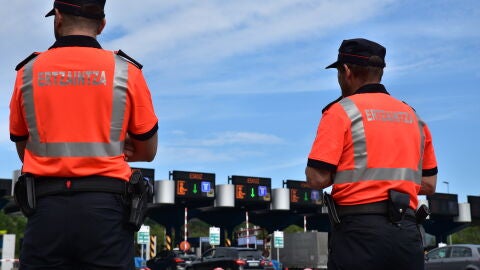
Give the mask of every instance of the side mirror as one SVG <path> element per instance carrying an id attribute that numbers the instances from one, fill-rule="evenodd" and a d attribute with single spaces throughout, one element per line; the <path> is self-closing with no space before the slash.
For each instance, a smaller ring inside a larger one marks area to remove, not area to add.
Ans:
<path id="1" fill-rule="evenodd" d="M 424 257 L 425 261 L 429 261 L 429 258 L 428 253 L 427 255 L 426 253 Z"/>

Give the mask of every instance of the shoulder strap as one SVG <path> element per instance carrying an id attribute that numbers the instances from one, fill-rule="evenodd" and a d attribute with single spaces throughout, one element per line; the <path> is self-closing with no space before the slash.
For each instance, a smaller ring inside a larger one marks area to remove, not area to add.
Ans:
<path id="1" fill-rule="evenodd" d="M 335 100 L 331 102 L 322 109 L 322 114 L 326 112 L 324 111 L 326 111 L 334 104 L 340 101 L 343 97 L 344 96 L 341 96 Z"/>
<path id="2" fill-rule="evenodd" d="M 40 55 L 40 52 L 34 52 L 18 64 L 15 68 L 16 72 L 17 71 L 19 70 L 29 62 L 35 58 L 39 55 Z"/>
<path id="3" fill-rule="evenodd" d="M 407 103 L 408 102 L 403 101 L 401 102 L 408 106 L 416 113 L 416 112 L 415 108 L 414 108 Z"/>
<path id="4" fill-rule="evenodd" d="M 138 62 L 129 56 L 121 50 L 117 50 L 119 51 L 115 51 L 115 55 L 116 54 L 124 58 L 137 67 L 137 68 L 142 69 L 143 67 L 143 65 L 142 65 Z"/>

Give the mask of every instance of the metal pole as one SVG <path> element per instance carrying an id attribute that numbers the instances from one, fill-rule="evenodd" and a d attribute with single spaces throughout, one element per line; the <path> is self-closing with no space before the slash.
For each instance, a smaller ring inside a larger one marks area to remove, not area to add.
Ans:
<path id="1" fill-rule="evenodd" d="M 246 245 L 248 249 L 249 246 L 249 224 L 248 211 L 244 212 L 246 213 Z"/>
<path id="2" fill-rule="evenodd" d="M 187 241 L 187 233 L 188 233 L 187 229 L 188 219 L 187 220 L 188 216 L 188 211 L 187 207 L 185 207 L 185 211 L 184 226 L 184 245 L 186 245 Z M 186 248 L 184 248 L 184 252 L 186 255 L 187 251 Z"/>
<path id="3" fill-rule="evenodd" d="M 447 181 L 443 181 L 444 185 L 445 183 L 447 187 L 447 193 L 451 193 L 449 191 L 449 182 Z"/>
<path id="4" fill-rule="evenodd" d="M 279 249 L 277 246 L 277 261 L 280 262 L 279 253 Z"/>
<path id="5" fill-rule="evenodd" d="M 307 220 L 305 215 L 304 218 L 304 232 L 307 232 Z"/>

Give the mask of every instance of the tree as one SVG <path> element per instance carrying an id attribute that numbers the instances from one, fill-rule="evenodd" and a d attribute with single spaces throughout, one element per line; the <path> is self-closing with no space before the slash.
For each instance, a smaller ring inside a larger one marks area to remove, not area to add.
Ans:
<path id="1" fill-rule="evenodd" d="M 15 255 L 17 259 L 20 252 L 20 242 L 24 235 L 25 227 L 26 227 L 27 219 L 21 214 L 13 214 L 7 215 L 2 211 L 0 211 L 0 230 L 4 231 L 8 234 L 16 234 Z"/>
<path id="2" fill-rule="evenodd" d="M 480 226 L 476 225 L 478 226 L 470 226 L 452 235 L 452 243 L 459 244 L 467 244 L 465 243 L 472 244 L 480 244 Z"/>

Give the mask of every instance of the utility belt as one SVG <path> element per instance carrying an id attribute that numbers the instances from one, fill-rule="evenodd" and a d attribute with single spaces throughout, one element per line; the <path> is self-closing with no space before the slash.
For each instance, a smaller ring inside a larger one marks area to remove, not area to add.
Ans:
<path id="1" fill-rule="evenodd" d="M 389 216 L 389 201 L 382 201 L 378 202 L 366 204 L 346 206 L 344 205 L 335 205 L 339 217 L 342 217 L 350 215 L 356 215 L 373 214 Z M 407 208 L 404 212 L 405 217 L 411 217 L 415 218 L 415 212 L 412 208 Z"/>
<path id="2" fill-rule="evenodd" d="M 28 217 L 35 213 L 37 199 L 42 197 L 54 195 L 79 193 L 80 192 L 97 192 L 112 193 L 122 195 L 129 209 L 128 219 L 126 223 L 135 230 L 138 231 L 144 220 L 147 208 L 148 199 L 153 193 L 153 187 L 149 181 L 143 178 L 140 170 L 133 170 L 129 182 L 124 181 L 120 179 L 102 176 L 75 177 L 73 178 L 51 177 L 35 177 L 30 174 L 24 174 L 19 177 L 14 188 L 14 198 L 17 204 L 24 215 Z"/>
<path id="3" fill-rule="evenodd" d="M 409 207 L 410 197 L 408 194 L 389 189 L 389 200 L 366 204 L 354 205 L 337 205 L 334 201 L 331 195 L 325 192 L 324 195 L 324 203 L 328 209 L 328 213 L 331 225 L 335 227 L 341 223 L 341 218 L 350 215 L 366 215 L 370 214 L 377 215 L 384 215 L 389 218 L 390 221 L 395 224 L 399 224 L 403 219 L 409 219 L 421 224 L 427 217 L 430 213 L 428 207 L 425 205 L 421 205 L 417 211 L 415 211 Z"/>
<path id="4" fill-rule="evenodd" d="M 71 178 L 43 177 L 34 177 L 35 193 L 36 198 L 52 195 L 82 192 L 99 192 L 114 193 L 122 195 L 127 195 L 127 188 L 128 182 L 115 178 L 100 176 L 89 176 L 91 177 Z"/>

